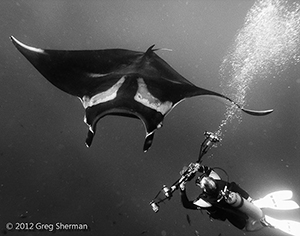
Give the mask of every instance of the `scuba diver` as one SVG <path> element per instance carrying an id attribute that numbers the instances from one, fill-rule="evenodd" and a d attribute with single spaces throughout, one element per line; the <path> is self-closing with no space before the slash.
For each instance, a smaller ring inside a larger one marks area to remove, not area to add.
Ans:
<path id="1" fill-rule="evenodd" d="M 299 209 L 299 205 L 291 199 L 293 194 L 291 190 L 283 190 L 271 193 L 260 199 L 253 200 L 247 192 L 234 182 L 230 182 L 227 173 L 223 170 L 227 177 L 227 181 L 222 180 L 215 170 L 216 168 L 211 168 L 201 164 L 202 158 L 214 144 L 220 141 L 218 137 L 211 132 L 205 132 L 205 139 L 201 145 L 198 160 L 194 163 L 190 163 L 188 167 L 184 167 L 180 173 L 180 177 L 169 189 L 165 184 L 155 197 L 149 204 L 154 212 L 159 212 L 159 204 L 172 198 L 174 192 L 178 189 L 180 189 L 181 200 L 184 207 L 188 209 L 199 210 L 206 210 L 210 218 L 223 221 L 227 220 L 233 225 L 239 229 L 247 231 L 256 231 L 265 227 L 278 229 L 291 235 L 300 235 L 300 223 L 295 221 L 287 220 L 278 220 L 264 214 L 262 209 L 267 208 L 278 210 L 290 210 Z M 186 193 L 186 183 L 195 178 L 197 173 L 200 173 L 195 182 L 201 191 L 200 195 L 192 201 L 189 200 Z M 159 197 L 162 192 L 164 194 L 164 198 Z"/>
<path id="2" fill-rule="evenodd" d="M 248 193 L 237 185 L 235 182 L 230 182 L 223 181 L 215 171 L 209 167 L 205 166 L 201 166 L 199 170 L 202 176 L 197 177 L 195 182 L 202 192 L 195 200 L 191 201 L 188 198 L 186 192 L 186 181 L 184 181 L 179 185 L 180 190 L 181 200 L 184 207 L 188 209 L 199 210 L 206 210 L 210 218 L 225 221 L 226 219 L 233 225 L 239 229 L 247 231 L 255 231 L 265 227 L 272 227 L 265 219 L 264 214 L 261 209 L 257 207 L 252 203 L 252 199 Z M 184 173 L 185 169 L 180 173 Z"/>

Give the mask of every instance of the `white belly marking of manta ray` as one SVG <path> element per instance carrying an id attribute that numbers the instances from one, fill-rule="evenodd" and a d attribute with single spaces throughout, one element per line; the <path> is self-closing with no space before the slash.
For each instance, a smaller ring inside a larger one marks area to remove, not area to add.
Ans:
<path id="1" fill-rule="evenodd" d="M 87 73 L 88 77 L 97 78 L 106 76 L 110 74 L 110 73 L 103 74 L 97 73 Z"/>
<path id="2" fill-rule="evenodd" d="M 137 79 L 138 83 L 138 89 L 134 98 L 136 101 L 144 105 L 145 106 L 155 110 L 163 115 L 164 115 L 168 112 L 169 112 L 172 107 L 172 102 L 166 101 L 167 102 L 162 102 L 151 94 L 148 89 L 147 86 L 142 78 L 139 78 Z"/>
<path id="3" fill-rule="evenodd" d="M 116 98 L 119 88 L 121 87 L 125 80 L 125 76 L 122 77 L 122 78 L 115 83 L 112 87 L 105 91 L 97 94 L 90 98 L 88 96 L 84 96 L 82 97 L 84 98 L 80 99 L 82 103 L 84 108 L 91 107 L 95 105 L 109 101 L 110 101 Z"/>

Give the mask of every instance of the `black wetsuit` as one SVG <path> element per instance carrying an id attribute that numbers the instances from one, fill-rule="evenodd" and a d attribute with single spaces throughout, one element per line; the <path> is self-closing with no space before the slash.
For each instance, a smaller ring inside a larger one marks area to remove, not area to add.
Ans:
<path id="1" fill-rule="evenodd" d="M 202 209 L 206 210 L 211 218 L 220 220 L 225 221 L 226 219 L 230 222 L 236 227 L 240 229 L 244 228 L 249 217 L 245 214 L 239 211 L 238 209 L 231 206 L 227 203 L 224 198 L 219 201 L 217 201 L 221 196 L 210 196 L 205 193 L 200 194 L 197 199 L 193 201 L 189 201 L 186 194 L 186 190 L 181 191 L 181 197 L 182 203 L 185 208 L 197 210 Z M 250 195 L 242 189 L 234 182 L 229 183 L 222 180 L 215 180 L 217 187 L 217 194 L 224 189 L 225 185 L 227 185 L 228 190 L 239 193 L 243 198 L 247 199 Z M 193 203 L 195 202 L 200 199 L 200 198 L 205 201 L 213 205 L 209 207 L 201 207 Z"/>

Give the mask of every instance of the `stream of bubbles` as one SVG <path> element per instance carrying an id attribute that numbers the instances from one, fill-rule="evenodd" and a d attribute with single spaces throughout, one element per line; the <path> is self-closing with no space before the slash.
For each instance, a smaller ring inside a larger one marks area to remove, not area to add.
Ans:
<path id="1" fill-rule="evenodd" d="M 271 73 L 279 73 L 284 70 L 292 63 L 296 64 L 299 60 L 300 36 L 300 4 L 294 2 L 282 0 L 257 0 L 247 14 L 243 27 L 239 30 L 232 46 L 225 57 L 220 67 L 221 85 L 224 94 L 231 98 L 243 107 L 246 103 L 246 95 L 252 84 L 267 77 Z M 224 118 L 215 134 L 222 137 L 225 131 L 224 126 L 236 118 L 241 122 L 241 112 L 236 106 L 232 105 L 227 107 Z"/>

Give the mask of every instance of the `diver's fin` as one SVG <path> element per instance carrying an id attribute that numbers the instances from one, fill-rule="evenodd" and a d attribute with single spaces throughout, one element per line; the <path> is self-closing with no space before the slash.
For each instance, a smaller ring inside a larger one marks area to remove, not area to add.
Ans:
<path id="1" fill-rule="evenodd" d="M 269 197 L 274 198 L 278 200 L 288 200 L 292 198 L 293 196 L 293 194 L 291 190 L 279 190 L 281 191 L 276 191 L 268 194 L 264 197 Z"/>
<path id="2" fill-rule="evenodd" d="M 260 207 L 258 203 L 253 202 L 253 204 L 260 208 L 268 208 L 278 210 L 291 210 L 298 209 L 299 207 L 299 206 L 295 201 L 291 200 L 287 200 L 283 201 L 280 201 L 272 203 L 270 201 L 269 205 L 265 204 L 261 204 Z"/>
<path id="3" fill-rule="evenodd" d="M 293 195 L 292 191 L 288 190 L 281 190 L 283 191 L 278 191 L 268 194 L 263 198 L 256 200 L 253 201 L 253 204 L 258 207 L 261 208 L 269 208 L 279 210 L 291 210 L 299 208 L 299 205 L 295 202 L 292 200 L 288 200 L 291 199 Z"/>
<path id="4" fill-rule="evenodd" d="M 275 219 L 267 215 L 265 215 L 265 220 L 276 229 L 278 229 L 288 234 L 295 236 L 300 236 L 300 222 L 293 221 L 287 220 L 281 220 Z"/>

